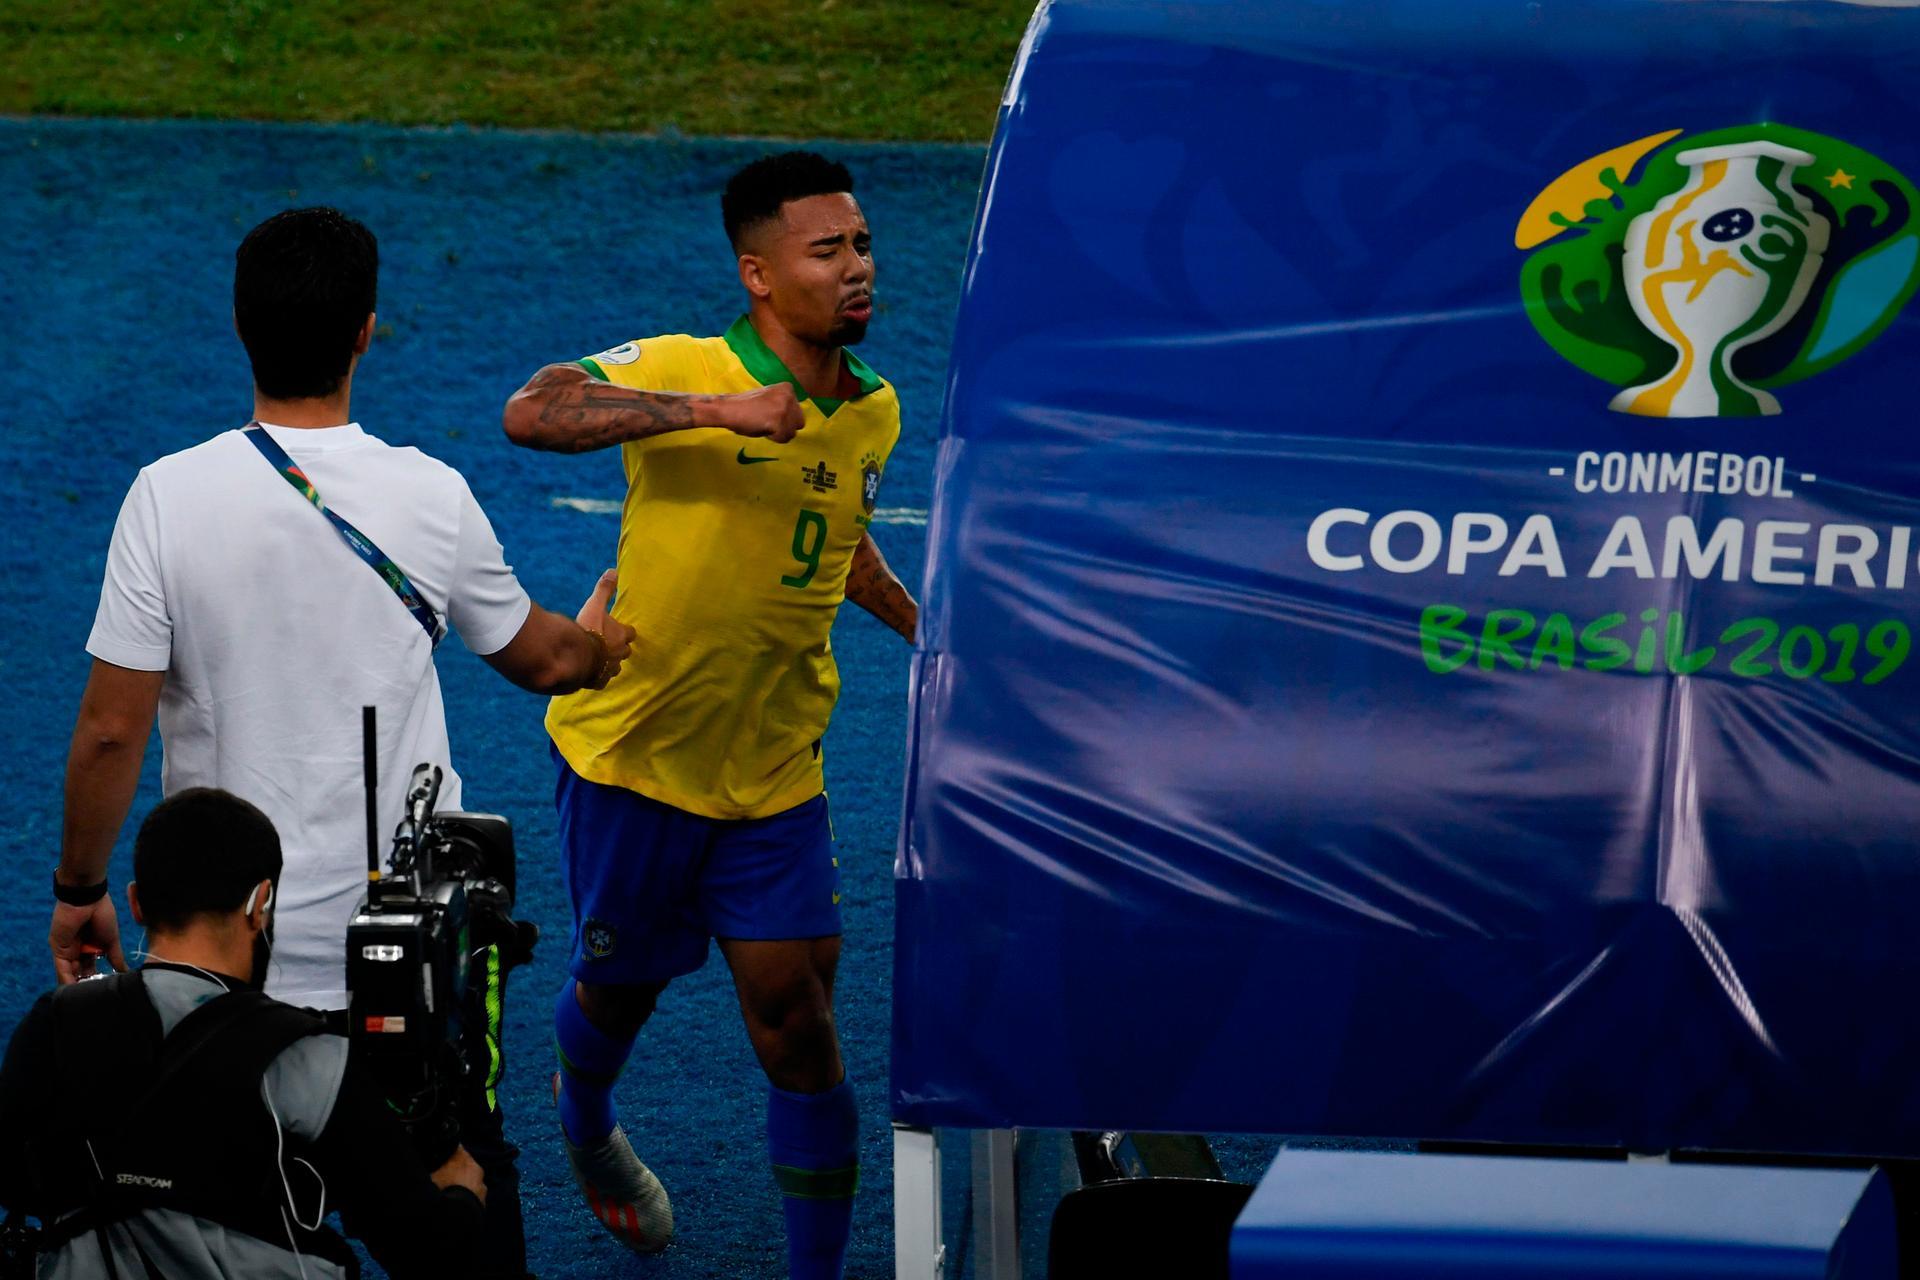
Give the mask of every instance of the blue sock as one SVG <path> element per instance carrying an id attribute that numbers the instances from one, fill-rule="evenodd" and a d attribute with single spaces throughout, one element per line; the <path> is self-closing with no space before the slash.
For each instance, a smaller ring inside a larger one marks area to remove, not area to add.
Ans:
<path id="1" fill-rule="evenodd" d="M 631 1051 L 633 1039 L 617 1040 L 594 1027 L 580 1007 L 572 977 L 567 978 L 555 1003 L 555 1045 L 560 1068 L 559 1114 L 568 1139 L 576 1146 L 585 1146 L 606 1137 L 616 1124 L 611 1091 Z"/>
<path id="2" fill-rule="evenodd" d="M 783 1194 L 788 1243 L 790 1280 L 839 1280 L 848 1246 L 853 1198 L 858 1182 L 858 1111 L 851 1085 L 844 1081 L 823 1094 L 805 1095 L 770 1087 L 768 1107 L 768 1145 L 775 1178 Z"/>

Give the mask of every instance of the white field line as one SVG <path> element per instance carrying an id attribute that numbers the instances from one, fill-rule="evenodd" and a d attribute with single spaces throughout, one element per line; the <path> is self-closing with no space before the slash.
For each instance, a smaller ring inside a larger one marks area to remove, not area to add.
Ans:
<path id="1" fill-rule="evenodd" d="M 618 515 L 622 508 L 621 500 L 571 496 L 555 496 L 550 500 L 553 507 L 597 515 Z M 903 508 L 876 508 L 872 518 L 874 523 L 894 525 L 926 526 L 929 516 L 925 509 Z"/>

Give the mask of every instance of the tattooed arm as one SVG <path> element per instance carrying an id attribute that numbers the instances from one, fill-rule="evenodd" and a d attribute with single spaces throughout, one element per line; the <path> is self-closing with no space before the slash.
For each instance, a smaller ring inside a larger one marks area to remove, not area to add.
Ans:
<path id="1" fill-rule="evenodd" d="M 733 395 L 686 394 L 629 389 L 598 380 L 578 365 L 556 364 L 543 367 L 507 402 L 503 415 L 504 432 L 514 444 L 538 450 L 570 453 L 585 452 L 688 428 L 719 427 L 744 436 L 787 442 L 805 421 L 791 385 L 782 382 Z"/>
<path id="2" fill-rule="evenodd" d="M 891 570 L 870 534 L 864 532 L 854 552 L 846 588 L 846 598 L 870 613 L 911 643 L 916 639 L 918 605 Z"/>

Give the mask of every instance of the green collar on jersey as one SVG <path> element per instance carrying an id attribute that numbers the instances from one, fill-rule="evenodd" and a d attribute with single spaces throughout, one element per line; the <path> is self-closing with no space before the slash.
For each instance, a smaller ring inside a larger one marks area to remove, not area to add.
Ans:
<path id="1" fill-rule="evenodd" d="M 751 323 L 748 315 L 742 314 L 725 333 L 724 340 L 749 373 L 763 386 L 784 382 L 792 386 L 797 397 L 803 402 L 809 399 L 807 393 L 781 359 L 766 344 Z M 850 350 L 843 348 L 842 353 L 848 370 L 858 382 L 860 389 L 854 398 L 860 398 L 879 390 L 884 381 Z M 830 416 L 846 401 L 827 397 L 811 397 L 824 416 Z"/>

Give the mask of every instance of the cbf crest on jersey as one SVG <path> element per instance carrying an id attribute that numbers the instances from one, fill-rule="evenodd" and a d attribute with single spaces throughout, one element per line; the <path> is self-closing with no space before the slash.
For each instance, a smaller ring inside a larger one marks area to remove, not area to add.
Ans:
<path id="1" fill-rule="evenodd" d="M 1920 196 L 1905 176 L 1871 154 L 1834 138 L 1773 123 L 1692 134 L 1677 130 L 1650 135 L 1594 157 L 1557 178 L 1527 209 L 1514 235 L 1517 248 L 1533 251 L 1523 268 L 1522 289 L 1532 324 L 1557 352 L 1587 372 L 1621 388 L 1609 406 L 1619 412 L 1656 417 L 1739 417 L 1782 413 L 1776 390 L 1816 375 L 1862 350 L 1890 324 L 1920 284 L 1920 231 L 1914 217 Z"/>
<path id="2" fill-rule="evenodd" d="M 877 455 L 870 453 L 863 456 L 860 463 L 861 487 L 861 498 L 864 511 L 869 517 L 874 512 L 882 473 L 882 468 Z"/>

